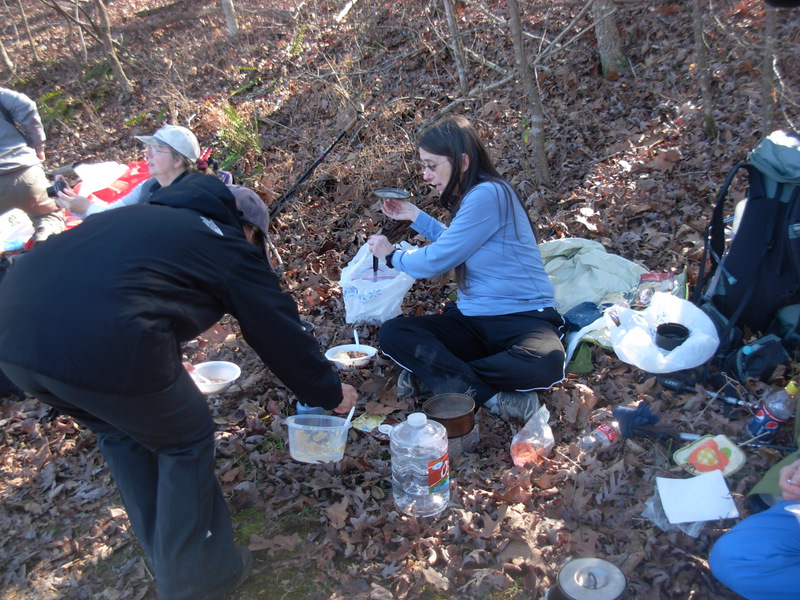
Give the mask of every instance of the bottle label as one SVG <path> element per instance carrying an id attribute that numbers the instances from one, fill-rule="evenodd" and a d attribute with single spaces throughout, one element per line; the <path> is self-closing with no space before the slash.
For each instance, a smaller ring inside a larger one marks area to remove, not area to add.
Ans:
<path id="1" fill-rule="evenodd" d="M 758 437 L 758 441 L 766 443 L 772 440 L 781 424 L 785 421 L 775 417 L 761 404 L 757 410 L 755 416 L 749 424 L 747 429 L 751 437 Z"/>
<path id="2" fill-rule="evenodd" d="M 612 443 L 619 437 L 619 432 L 609 423 L 602 423 L 596 427 L 596 431 L 607 439 L 607 445 Z"/>
<path id="3" fill-rule="evenodd" d="M 446 490 L 449 484 L 449 454 L 447 450 L 443 456 L 436 460 L 428 462 L 428 478 L 429 492 L 432 494 Z"/>

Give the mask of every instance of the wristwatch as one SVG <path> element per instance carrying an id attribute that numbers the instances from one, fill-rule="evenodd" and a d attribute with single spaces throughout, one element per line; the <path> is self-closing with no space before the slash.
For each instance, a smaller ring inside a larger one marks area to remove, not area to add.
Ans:
<path id="1" fill-rule="evenodd" d="M 396 249 L 386 255 L 385 260 L 385 261 L 387 265 L 390 269 L 393 269 L 393 256 L 397 250 Z"/>

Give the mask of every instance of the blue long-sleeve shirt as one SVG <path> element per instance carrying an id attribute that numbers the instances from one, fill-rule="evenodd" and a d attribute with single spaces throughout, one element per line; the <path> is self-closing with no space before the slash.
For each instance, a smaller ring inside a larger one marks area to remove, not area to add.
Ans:
<path id="1" fill-rule="evenodd" d="M 478 184 L 467 193 L 448 228 L 423 211 L 412 224 L 413 229 L 433 241 L 429 245 L 406 251 L 398 249 L 393 256 L 393 265 L 398 269 L 416 278 L 425 278 L 441 275 L 461 264 L 466 263 L 466 286 L 459 290 L 458 308 L 467 316 L 492 316 L 555 307 L 553 286 L 545 270 L 535 237 L 524 209 L 508 187 L 508 196 L 499 183 L 486 181 Z"/>

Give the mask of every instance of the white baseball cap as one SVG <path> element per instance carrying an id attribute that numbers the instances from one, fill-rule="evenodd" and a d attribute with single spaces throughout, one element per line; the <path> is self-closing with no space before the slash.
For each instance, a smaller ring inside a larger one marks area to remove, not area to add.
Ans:
<path id="1" fill-rule="evenodd" d="M 169 147 L 190 160 L 194 162 L 199 158 L 201 152 L 197 138 L 189 129 L 181 126 L 167 125 L 160 129 L 151 136 L 134 136 L 136 140 L 152 146 L 165 146 Z"/>

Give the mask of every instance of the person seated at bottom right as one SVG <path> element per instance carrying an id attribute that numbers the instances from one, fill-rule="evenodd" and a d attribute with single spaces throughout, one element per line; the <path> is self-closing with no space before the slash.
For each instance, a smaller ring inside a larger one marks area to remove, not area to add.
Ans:
<path id="1" fill-rule="evenodd" d="M 385 199 L 382 212 L 394 219 L 412 221 L 412 228 L 433 242 L 411 250 L 396 249 L 384 235 L 372 235 L 367 242 L 374 256 L 386 261 L 387 265 L 417 278 L 437 277 L 455 268 L 459 296 L 456 304 L 449 303 L 442 314 L 394 318 L 383 323 L 379 333 L 380 349 L 404 369 L 398 379 L 398 397 L 413 397 L 422 383 L 434 394 L 461 393 L 472 396 L 477 407 L 483 406 L 496 415 L 526 421 L 540 408 L 536 391 L 547 389 L 564 378 L 565 354 L 559 329 L 564 323 L 555 307 L 554 288 L 544 268 L 530 218 L 512 187 L 499 175 L 471 122 L 460 115 L 436 122 L 423 133 L 418 146 L 424 179 L 439 191 L 441 205 L 451 213 L 448 227 L 411 203 L 396 199 Z"/>
<path id="2" fill-rule="evenodd" d="M 784 500 L 764 511 L 745 518 L 720 538 L 713 547 L 709 559 L 709 563 L 713 576 L 730 589 L 749 600 L 800 600 L 800 516 L 786 509 L 791 506 L 799 506 L 800 498 L 800 459 L 780 470 L 779 484 Z"/>

